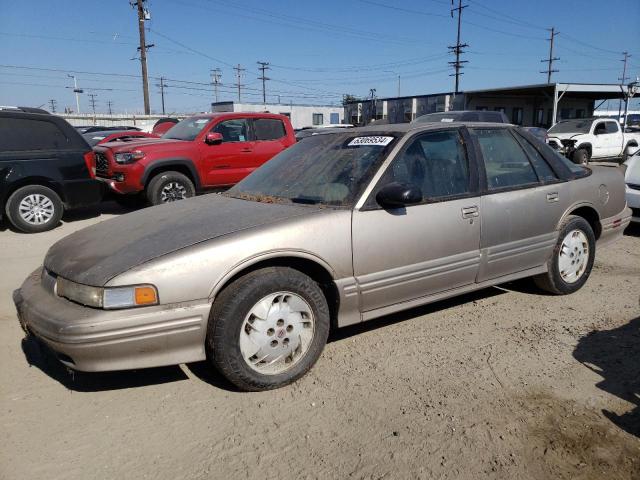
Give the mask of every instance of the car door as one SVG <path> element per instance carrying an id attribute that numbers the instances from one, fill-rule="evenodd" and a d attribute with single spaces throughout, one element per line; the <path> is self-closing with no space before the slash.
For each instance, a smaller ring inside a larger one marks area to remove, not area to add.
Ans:
<path id="1" fill-rule="evenodd" d="M 204 174 L 205 186 L 214 186 L 235 184 L 247 175 L 253 170 L 252 161 L 254 142 L 251 136 L 249 118 L 235 118 L 220 121 L 210 128 L 209 132 L 222 134 L 222 143 L 210 145 L 204 142 L 199 145 L 201 154 L 200 159 L 201 163 L 204 167 Z"/>
<path id="2" fill-rule="evenodd" d="M 255 169 L 286 148 L 287 144 L 286 130 L 282 120 L 275 118 L 253 118 L 252 122 L 255 141 L 253 145 L 253 153 L 250 160 L 250 168 Z"/>
<path id="3" fill-rule="evenodd" d="M 622 154 L 623 146 L 623 135 L 620 129 L 618 124 L 614 121 L 606 121 L 605 126 L 606 130 L 607 144 L 607 149 L 606 156 L 611 157 L 618 156 Z"/>
<path id="4" fill-rule="evenodd" d="M 482 222 L 481 250 L 482 260 L 477 281 L 481 282 L 542 266 L 551 254 L 557 238 L 556 228 L 568 204 L 569 198 L 565 183 L 559 180 L 536 146 L 510 128 L 471 128 L 472 137 L 482 155 L 484 192 L 481 200 Z"/>
<path id="5" fill-rule="evenodd" d="M 464 129 L 451 128 L 417 134 L 407 141 L 388 167 L 362 208 L 353 212 L 352 236 L 354 273 L 359 286 L 362 310 L 365 312 L 471 284 L 475 281 L 479 265 L 480 217 L 477 168 L 472 152 L 467 151 L 468 135 Z M 384 209 L 374 200 L 378 190 L 391 182 L 411 183 L 421 187 L 424 200 L 419 204 L 393 209 Z"/>
<path id="6" fill-rule="evenodd" d="M 610 145 L 609 139 L 610 135 L 607 134 L 606 121 L 596 121 L 593 128 L 593 133 L 595 140 L 592 144 L 592 158 L 600 158 L 605 157 L 609 155 Z"/>

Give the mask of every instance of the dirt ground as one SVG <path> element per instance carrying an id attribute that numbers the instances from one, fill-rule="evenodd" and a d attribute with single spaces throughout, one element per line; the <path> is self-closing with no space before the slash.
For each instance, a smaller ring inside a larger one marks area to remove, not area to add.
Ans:
<path id="1" fill-rule="evenodd" d="M 366 479 L 418 478 L 431 479 L 640 479 L 640 228 L 629 229 L 622 240 L 599 251 L 591 279 L 581 291 L 565 298 L 545 295 L 521 281 L 335 332 L 316 366 L 304 379 L 289 387 L 265 393 L 238 393 L 204 363 L 130 372 L 87 374 L 69 372 L 34 344 L 23 341 L 10 294 L 41 261 L 50 244 L 71 232 L 121 212 L 109 203 L 102 210 L 81 212 L 55 231 L 36 235 L 21 235 L 0 227 L 0 479 L 216 479 L 239 478 L 280 479 L 343 478 Z"/>

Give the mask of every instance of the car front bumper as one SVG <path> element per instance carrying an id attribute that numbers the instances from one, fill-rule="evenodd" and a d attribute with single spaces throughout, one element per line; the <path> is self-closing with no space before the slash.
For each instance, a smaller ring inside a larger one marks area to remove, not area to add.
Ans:
<path id="1" fill-rule="evenodd" d="M 626 184 L 626 200 L 628 205 L 632 210 L 632 217 L 631 221 L 634 222 L 640 223 L 640 189 L 633 188 Z"/>
<path id="2" fill-rule="evenodd" d="M 152 367 L 205 360 L 205 338 L 211 303 L 207 300 L 122 310 L 104 310 L 86 307 L 57 296 L 49 285 L 42 281 L 42 269 L 38 269 L 27 278 L 19 290 L 14 291 L 13 297 L 21 326 L 28 334 L 33 335 L 46 344 L 56 355 L 61 362 L 71 368 L 82 371 L 100 371 L 123 370 Z"/>

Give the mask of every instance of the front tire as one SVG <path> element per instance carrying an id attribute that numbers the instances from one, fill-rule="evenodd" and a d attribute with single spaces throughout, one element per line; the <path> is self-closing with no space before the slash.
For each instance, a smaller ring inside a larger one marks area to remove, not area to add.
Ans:
<path id="1" fill-rule="evenodd" d="M 589 163 L 590 157 L 588 150 L 587 150 L 583 148 L 579 148 L 573 153 L 572 157 L 572 161 L 577 164 L 587 165 Z"/>
<path id="2" fill-rule="evenodd" d="M 538 287 L 551 293 L 559 295 L 564 295 L 573 293 L 580 289 L 586 282 L 591 272 L 595 257 L 596 242 L 593 230 L 588 222 L 582 217 L 570 215 L 563 222 L 559 231 L 559 236 L 551 257 L 548 261 L 548 271 L 544 274 L 534 277 L 534 281 Z"/>
<path id="3" fill-rule="evenodd" d="M 254 271 L 240 278 L 224 289 L 214 303 L 209 321 L 206 345 L 209 359 L 222 375 L 239 388 L 246 391 L 260 391 L 278 388 L 296 381 L 310 370 L 321 354 L 329 333 L 330 317 L 326 299 L 318 284 L 306 275 L 294 269 L 282 267 L 269 267 Z"/>
<path id="4" fill-rule="evenodd" d="M 59 224 L 64 210 L 63 204 L 60 198 L 54 191 L 47 187 L 40 185 L 29 185 L 17 189 L 9 198 L 6 205 L 6 216 L 10 223 L 17 229 L 26 233 L 38 233 L 53 229 Z"/>
<path id="5" fill-rule="evenodd" d="M 147 190 L 147 198 L 152 205 L 157 205 L 186 199 L 195 196 L 195 188 L 193 182 L 184 174 L 174 171 L 166 171 L 155 176 L 149 183 Z"/>

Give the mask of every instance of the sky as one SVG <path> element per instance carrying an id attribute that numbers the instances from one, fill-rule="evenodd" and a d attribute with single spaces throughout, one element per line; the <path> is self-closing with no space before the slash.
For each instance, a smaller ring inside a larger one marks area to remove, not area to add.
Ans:
<path id="1" fill-rule="evenodd" d="M 339 104 L 344 93 L 366 98 L 373 87 L 378 98 L 397 96 L 399 75 L 401 96 L 452 91 L 454 81 L 447 47 L 456 43 L 457 20 L 450 15 L 451 0 L 146 0 L 151 19 L 146 22 L 146 43 L 155 45 L 147 52 L 152 113 L 161 111 L 159 80 L 163 76 L 166 113 L 206 111 L 214 98 L 210 70 L 220 68 L 219 100 L 237 100 L 235 65 L 242 65 L 242 101 L 263 101 L 257 61 L 270 62 L 266 84 L 267 102 L 318 104 Z M 91 111 L 89 94 L 94 94 L 96 112 L 131 112 L 143 111 L 137 15 L 127 0 L 0 0 L 0 105 L 50 106 L 50 99 L 55 100 L 58 111 L 76 107 L 69 74 L 74 74 L 83 93 L 80 99 L 82 113 Z M 548 27 L 560 32 L 554 40 L 554 81 L 584 83 L 618 83 L 623 71 L 622 51 L 628 51 L 627 75 L 633 80 L 640 75 L 640 0 L 577 1 L 561 0 L 467 0 L 463 2 L 461 43 L 468 44 L 462 57 L 466 62 L 460 90 L 545 83 L 547 64 L 540 61 L 549 56 Z"/>

